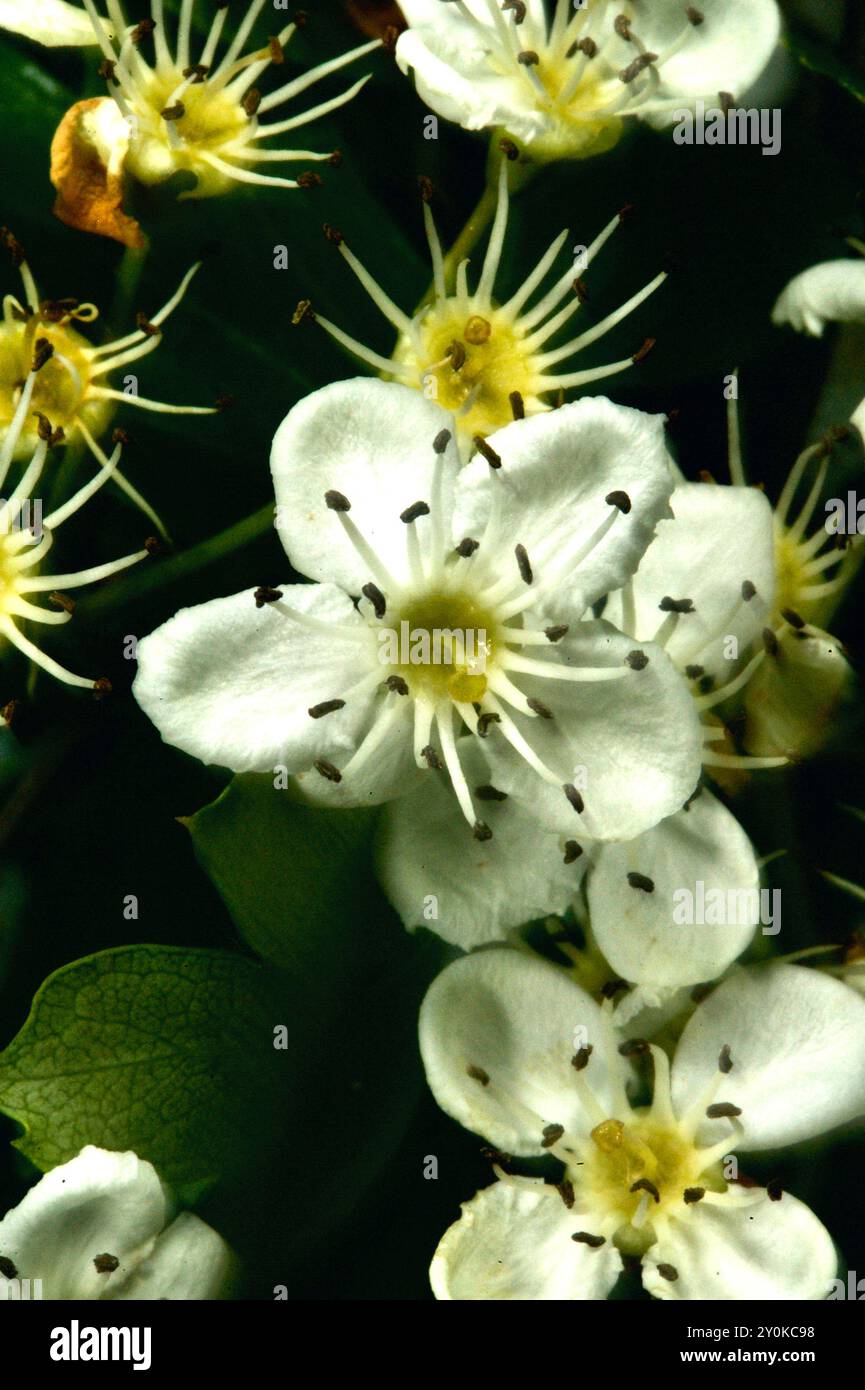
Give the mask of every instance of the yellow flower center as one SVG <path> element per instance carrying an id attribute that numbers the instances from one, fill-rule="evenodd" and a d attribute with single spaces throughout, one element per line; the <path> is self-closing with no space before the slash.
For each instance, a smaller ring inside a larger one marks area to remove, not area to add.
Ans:
<path id="1" fill-rule="evenodd" d="M 68 440 L 73 436 L 78 418 L 93 432 L 103 427 L 108 415 L 106 404 L 98 400 L 87 400 L 91 381 L 91 348 L 87 340 L 67 323 L 51 323 L 34 314 L 25 322 L 5 322 L 0 325 L 0 429 L 8 426 L 15 412 L 23 384 L 33 364 L 37 340 L 46 339 L 54 351 L 38 372 L 33 390 L 30 418 L 24 423 L 14 455 L 19 458 L 32 451 L 38 437 L 38 413 L 46 417 L 54 429 L 62 428 Z"/>
<path id="2" fill-rule="evenodd" d="M 231 179 L 217 171 L 202 158 L 203 151 L 218 155 L 249 131 L 250 119 L 240 102 L 223 88 L 214 89 L 207 81 L 187 86 L 178 99 L 173 99 L 174 93 L 184 80 L 180 70 L 154 73 L 136 89 L 134 111 L 138 123 L 132 125 L 127 163 L 133 175 L 145 184 L 160 182 L 177 170 L 188 170 L 212 193 L 231 186 Z"/>
<path id="3" fill-rule="evenodd" d="M 446 698 L 470 704 L 481 700 L 487 689 L 487 672 L 496 644 L 495 632 L 497 625 L 467 594 L 429 594 L 408 604 L 385 630 L 397 642 L 393 652 L 398 659 L 390 663 L 394 671 L 405 679 L 414 694 L 423 693 L 435 700 Z"/>
<path id="4" fill-rule="evenodd" d="M 542 160 L 584 157 L 605 152 L 617 144 L 624 130 L 624 122 L 618 116 L 599 114 L 605 106 L 622 93 L 622 84 L 598 79 L 591 70 L 591 63 L 574 91 L 570 92 L 574 59 L 556 61 L 541 55 L 541 60 L 533 69 L 548 97 L 547 103 L 539 97 L 538 105 L 546 109 L 553 122 L 552 130 L 532 141 L 532 156 Z"/>

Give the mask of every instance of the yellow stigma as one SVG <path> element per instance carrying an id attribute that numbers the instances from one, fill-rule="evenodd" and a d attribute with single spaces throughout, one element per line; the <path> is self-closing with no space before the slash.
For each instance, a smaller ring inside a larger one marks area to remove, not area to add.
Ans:
<path id="1" fill-rule="evenodd" d="M 551 118 L 552 128 L 531 141 L 532 157 L 544 162 L 570 158 L 584 158 L 606 152 L 617 144 L 624 130 L 624 122 L 618 116 L 601 114 L 604 108 L 622 94 L 622 83 L 599 79 L 592 73 L 590 63 L 576 88 L 572 90 L 573 60 L 542 55 L 532 70 L 545 94 L 545 98 L 538 93 L 538 105 Z"/>
<path id="2" fill-rule="evenodd" d="M 134 111 L 137 123 L 132 126 L 127 161 L 128 170 L 144 184 L 159 183 L 178 170 L 190 172 L 197 180 L 196 197 L 221 194 L 231 187 L 233 180 L 207 162 L 204 153 L 219 155 L 244 138 L 250 127 L 250 118 L 240 101 L 223 87 L 215 89 L 208 82 L 185 84 L 179 68 L 166 72 L 155 72 L 136 89 Z M 172 96 L 179 86 L 184 88 L 181 98 L 172 102 Z"/>
<path id="3" fill-rule="evenodd" d="M 495 645 L 495 622 L 467 595 L 457 594 L 431 594 L 415 600 L 401 611 L 391 627 L 385 629 L 395 640 L 393 670 L 406 680 L 413 694 L 423 693 L 434 699 L 449 698 L 455 702 L 471 704 L 480 701 L 486 692 L 488 683 L 487 674 Z"/>
<path id="4" fill-rule="evenodd" d="M 460 434 L 470 437 L 492 433 L 510 423 L 514 417 L 510 397 L 515 391 L 521 395 L 527 415 L 547 408 L 540 396 L 540 372 L 533 354 L 525 348 L 525 337 L 514 320 L 494 307 L 482 314 L 473 313 L 464 298 L 450 297 L 437 301 L 414 326 L 412 336 L 401 335 L 393 355 L 396 363 L 411 375 L 417 388 L 455 415 Z M 396 378 L 405 381 L 405 371 Z"/>
<path id="5" fill-rule="evenodd" d="M 67 439 L 73 439 L 79 419 L 93 432 L 98 433 L 106 424 L 109 411 L 104 401 L 87 398 L 92 383 L 91 344 L 70 325 L 70 320 L 91 321 L 98 313 L 93 305 L 81 305 L 55 321 L 57 309 L 50 309 L 50 319 L 36 312 L 24 321 L 7 320 L 0 325 L 0 430 L 8 427 L 16 408 L 24 381 L 39 354 L 47 350 L 38 344 L 44 339 L 53 350 L 38 372 L 32 398 L 32 410 L 16 444 L 16 459 L 31 453 L 38 439 L 39 415 L 44 416 L 55 430 L 62 429 Z"/>

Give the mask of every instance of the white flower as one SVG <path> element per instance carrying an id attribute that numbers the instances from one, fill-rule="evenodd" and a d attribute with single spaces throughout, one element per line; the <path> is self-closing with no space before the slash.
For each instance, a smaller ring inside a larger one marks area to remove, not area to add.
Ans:
<path id="1" fill-rule="evenodd" d="M 790 324 L 796 331 L 820 338 L 828 322 L 865 323 L 865 260 L 840 259 L 815 265 L 793 278 L 780 295 L 773 308 L 772 321 L 778 326 Z"/>
<path id="2" fill-rule="evenodd" d="M 564 363 L 604 336 L 635 310 L 666 280 L 662 271 L 623 304 L 575 336 L 553 347 L 550 343 L 581 308 L 589 294 L 582 277 L 625 216 L 625 211 L 614 217 L 585 251 L 576 267 L 568 246 L 565 267 L 529 308 L 528 301 L 539 291 L 570 237 L 567 228 L 559 234 L 513 295 L 502 304 L 495 299 L 495 284 L 506 235 L 508 215 L 508 162 L 503 160 L 499 175 L 497 210 L 480 276 L 474 291 L 469 288 L 466 258 L 455 268 L 443 254 L 426 192 L 423 211 L 433 270 L 433 297 L 412 315 L 399 308 L 348 247 L 341 232 L 328 229 L 340 252 L 398 336 L 391 359 L 385 358 L 317 313 L 307 300 L 300 303 L 294 321 L 315 320 L 344 347 L 384 377 L 414 387 L 453 413 L 464 454 L 470 453 L 475 436 L 485 436 L 516 418 L 551 409 L 550 395 L 586 385 L 618 373 L 643 360 L 654 340 L 644 340 L 634 353 L 616 362 L 574 371 L 563 369 Z"/>
<path id="3" fill-rule="evenodd" d="M 626 117 L 637 116 L 656 126 L 671 125 L 677 112 L 702 97 L 717 102 L 720 92 L 741 96 L 763 72 L 777 45 L 781 21 L 775 0 L 707 0 L 701 9 L 672 0 L 647 0 L 638 4 L 620 0 L 594 0 L 576 9 L 570 0 L 557 0 L 551 22 L 541 0 L 404 0 L 402 8 L 410 27 L 398 40 L 396 54 L 403 71 L 413 70 L 419 95 L 433 111 L 472 130 L 501 127 L 539 160 L 587 156 L 607 150 L 620 138 Z"/>
<path id="4" fill-rule="evenodd" d="M 124 118 L 116 127 L 114 153 L 134 177 L 146 185 L 160 183 L 182 170 L 194 175 L 196 185 L 178 195 L 182 198 L 212 196 L 225 192 L 235 182 L 291 188 L 306 186 L 310 178 L 289 179 L 258 172 L 255 166 L 272 161 L 334 161 L 334 153 L 262 146 L 262 141 L 303 127 L 352 100 L 369 78 L 361 78 L 343 93 L 279 121 L 261 122 L 260 117 L 299 96 L 316 83 L 380 46 L 377 39 L 322 63 L 264 95 L 255 85 L 269 67 L 282 67 L 287 47 L 299 26 L 295 18 L 263 47 L 243 54 L 243 49 L 267 0 L 252 0 L 221 58 L 216 55 L 229 12 L 228 3 L 218 5 L 201 51 L 192 52 L 193 0 L 182 0 L 174 48 L 169 44 L 162 0 L 152 0 L 151 18 L 129 26 L 119 0 L 107 0 L 109 20 L 101 18 L 92 0 L 86 0 L 79 21 L 71 5 L 47 4 L 33 16 L 31 0 L 4 0 L 0 24 L 44 43 L 98 43 L 105 58 L 100 73 L 109 83 L 110 98 Z M 154 64 L 147 63 L 142 51 L 152 37 Z M 89 36 L 83 31 L 82 22 L 89 23 Z"/>
<path id="5" fill-rule="evenodd" d="M 49 1171 L 0 1222 L 0 1300 L 20 1298 L 20 1281 L 29 1280 L 32 1298 L 34 1281 L 41 1281 L 41 1296 L 47 1300 L 198 1300 L 218 1298 L 225 1289 L 232 1268 L 232 1252 L 221 1237 L 194 1214 L 184 1212 L 172 1219 L 170 1198 L 152 1165 L 130 1152 L 118 1153 L 87 1145 L 74 1159 Z"/>
<path id="6" fill-rule="evenodd" d="M 478 839 L 489 839 L 490 827 L 478 814 L 462 757 L 480 739 L 496 788 L 526 802 L 549 828 L 602 838 L 634 836 L 679 807 L 693 788 L 699 769 L 699 727 L 687 689 L 660 650 L 635 645 L 604 622 L 582 621 L 593 602 L 633 571 L 666 507 L 672 483 L 659 419 L 591 398 L 492 434 L 472 463 L 461 470 L 447 414 L 418 393 L 396 384 L 357 380 L 326 387 L 297 404 L 276 432 L 272 456 L 279 533 L 294 568 L 318 582 L 243 593 L 183 611 L 140 644 L 135 694 L 166 740 L 198 757 L 242 771 L 288 770 L 311 796 L 338 805 L 379 804 L 446 770 L 461 809 Z M 442 648 L 436 633 L 462 636 L 466 650 Z"/>
<path id="7" fill-rule="evenodd" d="M 552 1153 L 565 1169 L 559 1185 L 505 1174 L 463 1207 L 463 1216 L 442 1239 L 431 1266 L 432 1289 L 440 1300 L 569 1300 L 606 1298 L 622 1269 L 621 1255 L 641 1256 L 644 1287 L 657 1298 L 676 1300 L 822 1299 L 828 1295 L 837 1264 L 831 1237 L 809 1208 L 774 1183 L 762 1190 L 729 1179 L 737 1170 L 730 1154 L 778 1148 L 822 1134 L 860 1114 L 865 1106 L 861 1081 L 865 1059 L 865 1002 L 832 979 L 794 966 L 778 965 L 737 972 L 699 1005 L 681 1036 L 672 1065 L 660 1047 L 619 1042 L 609 1004 L 601 1008 L 554 966 L 506 948 L 495 948 L 455 961 L 431 985 L 420 1014 L 420 1043 L 429 1083 L 439 1103 L 450 1115 L 503 1152 L 520 1158 Z M 643 1052 L 654 1059 L 652 1106 L 632 1106 L 627 1097 L 631 1059 Z"/>
<path id="8" fill-rule="evenodd" d="M 51 626 L 69 623 L 75 605 L 63 591 L 105 579 L 146 557 L 147 547 L 116 560 L 69 574 L 39 574 L 43 559 L 52 546 L 57 529 L 76 512 L 111 478 L 116 479 L 121 447 L 118 443 L 109 459 L 104 457 L 101 469 L 70 498 L 43 517 L 36 491 L 51 447 L 57 442 L 50 422 L 34 408 L 41 371 L 45 371 L 47 364 L 28 372 L 0 450 L 0 487 L 2 491 L 30 415 L 37 413 L 40 431 L 31 457 L 6 500 L 0 490 L 0 651 L 8 641 L 36 664 L 65 683 L 106 693 L 112 687 L 104 677 L 96 681 L 74 674 L 38 648 L 17 626 L 23 620 Z M 47 593 L 57 606 L 51 610 L 33 603 L 33 596 Z"/>

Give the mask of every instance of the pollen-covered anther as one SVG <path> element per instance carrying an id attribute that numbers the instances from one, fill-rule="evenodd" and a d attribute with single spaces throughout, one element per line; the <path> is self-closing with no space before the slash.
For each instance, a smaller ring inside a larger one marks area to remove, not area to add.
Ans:
<path id="1" fill-rule="evenodd" d="M 728 1102 L 720 1102 L 709 1105 L 705 1111 L 706 1117 L 710 1119 L 725 1118 L 736 1118 L 742 1114 L 742 1110 L 733 1104 Z"/>
<path id="2" fill-rule="evenodd" d="M 502 464 L 502 459 L 498 454 L 488 443 L 482 436 L 476 435 L 473 441 L 477 450 L 492 468 L 497 469 L 501 468 Z"/>
<path id="3" fill-rule="evenodd" d="M 409 692 L 409 688 L 407 683 L 404 678 L 396 674 L 392 674 L 387 677 L 385 684 L 388 690 L 401 696 L 408 696 Z"/>
<path id="4" fill-rule="evenodd" d="M 493 839 L 493 832 L 487 823 L 481 820 L 477 820 L 473 823 L 472 830 L 473 837 L 480 842 L 485 842 Z"/>
<path id="5" fill-rule="evenodd" d="M 649 658 L 648 654 L 640 650 L 635 650 L 628 653 L 625 659 L 627 665 L 632 669 L 636 671 L 642 671 L 649 663 Z"/>
<path id="6" fill-rule="evenodd" d="M 283 597 L 283 592 L 275 588 L 268 586 L 261 586 L 254 591 L 253 596 L 256 608 L 260 609 L 264 606 L 275 602 L 279 600 Z"/>
<path id="7" fill-rule="evenodd" d="M 683 1193 L 683 1200 L 686 1205 L 693 1205 L 702 1200 L 705 1195 L 706 1191 L 705 1187 L 695 1186 L 686 1188 Z"/>
<path id="8" fill-rule="evenodd" d="M 584 811 L 585 807 L 584 799 L 578 789 L 571 783 L 563 784 L 563 791 L 569 803 L 579 815 Z"/>
<path id="9" fill-rule="evenodd" d="M 533 581 L 533 571 L 526 548 L 523 544 L 519 543 L 515 547 L 515 555 L 520 576 L 526 585 L 531 585 Z"/>
<path id="10" fill-rule="evenodd" d="M 482 739 L 488 737 L 490 727 L 501 722 L 501 718 L 499 714 L 491 712 L 484 712 L 478 718 L 476 729 L 478 736 Z"/>
<path id="11" fill-rule="evenodd" d="M 316 771 L 326 780 L 336 784 L 342 782 L 342 774 L 332 763 L 325 759 L 316 759 L 313 764 Z"/>
<path id="12" fill-rule="evenodd" d="M 377 585 L 370 581 L 363 585 L 361 591 L 362 595 L 367 598 L 372 605 L 376 619 L 380 621 L 385 616 L 386 610 L 386 600 L 384 595 Z"/>
<path id="13" fill-rule="evenodd" d="M 330 489 L 325 493 L 324 497 L 327 507 L 331 510 L 344 513 L 351 510 L 351 504 L 347 497 L 342 493 L 334 489 Z"/>
<path id="14" fill-rule="evenodd" d="M 474 1064 L 469 1064 L 466 1068 L 466 1074 L 472 1079 L 476 1081 L 485 1088 L 490 1084 L 490 1076 L 483 1068 Z"/>
<path id="15" fill-rule="evenodd" d="M 514 420 L 520 420 L 525 418 L 525 405 L 523 395 L 518 391 L 511 391 L 508 396 L 512 414 Z"/>
<path id="16" fill-rule="evenodd" d="M 629 1193 L 635 1193 L 644 1191 L 652 1197 L 656 1204 L 660 1204 L 660 1192 L 656 1185 L 647 1177 L 643 1176 L 635 1181 L 629 1188 Z"/>
<path id="17" fill-rule="evenodd" d="M 655 891 L 655 885 L 653 880 L 649 877 L 639 872 L 632 871 L 627 873 L 627 881 L 630 887 L 643 892 L 650 894 Z"/>
<path id="18" fill-rule="evenodd" d="M 560 641 L 569 631 L 569 624 L 550 625 L 544 629 L 544 634 L 549 642 L 554 644 Z"/>
<path id="19" fill-rule="evenodd" d="M 573 863 L 582 856 L 583 850 L 576 840 L 569 839 L 565 841 L 563 852 L 563 860 L 565 864 L 569 864 Z"/>
<path id="20" fill-rule="evenodd" d="M 421 755 L 430 770 L 443 771 L 443 764 L 436 751 L 432 745 L 426 745 L 421 750 Z"/>
<path id="21" fill-rule="evenodd" d="M 423 516 L 430 515 L 430 506 L 424 501 L 417 501 L 400 513 L 400 520 L 404 523 L 408 525 Z"/>
<path id="22" fill-rule="evenodd" d="M 631 510 L 632 505 L 631 500 L 627 493 L 621 490 L 615 490 L 606 495 L 605 502 L 618 510 L 623 514 L 628 514 Z"/>
<path id="23" fill-rule="evenodd" d="M 343 699 L 337 698 L 318 703 L 308 709 L 308 713 L 312 719 L 319 719 L 328 714 L 338 711 L 345 707 L 346 702 Z"/>
<path id="24" fill-rule="evenodd" d="M 470 558 L 479 548 L 479 541 L 470 537 L 466 537 L 461 540 L 455 548 L 455 553 L 462 558 Z"/>
<path id="25" fill-rule="evenodd" d="M 571 1239 L 576 1242 L 584 1244 L 592 1249 L 597 1249 L 603 1246 L 606 1242 L 605 1237 L 587 1232 L 583 1231 L 572 1233 Z"/>
<path id="26" fill-rule="evenodd" d="M 725 1075 L 730 1073 L 733 1068 L 733 1061 L 731 1055 L 731 1050 L 729 1044 L 724 1044 L 720 1051 L 718 1059 L 718 1067 L 720 1072 Z"/>
<path id="27" fill-rule="evenodd" d="M 536 697 L 529 697 L 526 702 L 529 709 L 542 718 L 548 720 L 552 720 L 554 716 L 551 710 L 541 700 Z"/>
<path id="28" fill-rule="evenodd" d="M 657 1269 L 662 1278 L 669 1282 L 674 1282 L 678 1280 L 679 1276 L 678 1270 L 672 1265 L 668 1263 L 662 1263 L 657 1265 Z"/>
<path id="29" fill-rule="evenodd" d="M 676 614 L 689 614 L 695 611 L 693 601 L 689 598 L 677 599 L 667 596 L 663 597 L 658 606 L 661 612 Z"/>
<path id="30" fill-rule="evenodd" d="M 588 1064 L 594 1048 L 593 1044 L 586 1044 L 577 1050 L 571 1060 L 571 1064 L 574 1069 L 579 1072 L 585 1070 Z"/>
<path id="31" fill-rule="evenodd" d="M 770 1179 L 766 1185 L 766 1191 L 770 1201 L 777 1202 L 781 1200 L 783 1196 L 783 1187 L 779 1179 Z"/>

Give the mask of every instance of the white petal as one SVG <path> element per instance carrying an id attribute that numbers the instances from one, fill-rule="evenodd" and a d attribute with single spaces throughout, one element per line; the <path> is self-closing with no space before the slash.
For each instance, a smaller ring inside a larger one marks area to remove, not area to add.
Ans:
<path id="1" fill-rule="evenodd" d="M 342 492 L 351 503 L 350 517 L 387 571 L 398 583 L 408 580 L 406 527 L 399 514 L 417 501 L 431 503 L 435 456 L 432 443 L 441 430 L 453 428 L 452 416 L 412 388 L 377 380 L 357 379 L 326 386 L 301 400 L 285 418 L 274 436 L 271 463 L 277 506 L 277 529 L 294 568 L 312 578 L 334 581 L 355 596 L 371 580 L 384 587 L 347 540 L 337 516 L 324 502 L 326 491 Z M 459 463 L 453 439 L 445 456 L 442 493 L 443 533 L 450 534 L 451 482 Z M 429 516 L 415 523 L 422 546 L 430 531 Z"/>
<path id="2" fill-rule="evenodd" d="M 827 1298 L 838 1264 L 831 1236 L 809 1207 L 787 1192 L 779 1201 L 741 1202 L 732 1196 L 718 1204 L 703 1202 L 693 1205 L 665 1229 L 643 1260 L 643 1284 L 655 1297 L 666 1300 L 747 1300 L 788 1301 L 821 1300 Z M 658 1273 L 658 1265 L 671 1265 L 679 1277 L 671 1281 Z"/>
<path id="3" fill-rule="evenodd" d="M 636 839 L 626 843 L 600 845 L 588 878 L 588 900 L 592 930 L 602 952 L 619 975 L 634 983 L 656 986 L 682 986 L 715 979 L 749 944 L 759 917 L 759 871 L 752 845 L 732 814 L 705 787 L 694 802 Z M 636 872 L 653 881 L 654 892 L 631 887 L 627 874 Z M 720 900 L 721 911 L 713 911 L 714 900 Z M 699 902 L 710 904 L 701 914 Z"/>
<path id="4" fill-rule="evenodd" d="M 42 1279 L 43 1298 L 58 1300 L 91 1299 L 114 1296 L 134 1272 L 163 1228 L 168 1213 L 164 1189 L 152 1165 L 141 1160 L 132 1152 L 109 1152 L 89 1145 L 70 1161 L 47 1172 L 0 1224 L 0 1255 L 13 1263 L 21 1279 Z M 114 1256 L 120 1263 L 114 1272 L 99 1274 L 93 1260 L 102 1255 Z"/>
<path id="5" fill-rule="evenodd" d="M 821 337 L 827 322 L 865 322 L 865 259 L 843 259 L 818 264 L 797 275 L 783 290 L 772 311 L 772 320 L 776 325 L 789 324 L 796 330 L 817 337 Z"/>
<path id="6" fill-rule="evenodd" d="M 692 29 L 684 46 L 660 68 L 661 82 L 659 98 L 687 100 L 703 96 L 708 102 L 717 103 L 719 92 L 731 92 L 736 99 L 744 96 L 764 71 L 777 48 L 781 25 L 780 12 L 776 0 L 704 0 L 698 7 L 704 16 L 704 23 Z M 634 31 L 646 46 L 659 54 L 678 37 L 684 26 L 683 6 L 676 0 L 651 0 L 641 11 L 639 22 L 634 18 Z"/>
<path id="7" fill-rule="evenodd" d="M 774 602 L 775 584 L 774 540 L 772 510 L 766 496 L 756 489 L 688 482 L 677 487 L 670 501 L 675 520 L 662 520 L 632 582 L 636 636 L 650 640 L 666 616 L 658 606 L 665 597 L 692 600 L 694 612 L 682 615 L 665 648 L 677 665 L 700 665 L 720 683 L 732 678 L 765 624 Z M 620 626 L 625 612 L 622 592 L 610 595 L 603 617 Z M 742 602 L 742 583 L 747 580 L 758 590 L 750 602 Z"/>
<path id="8" fill-rule="evenodd" d="M 68 3 L 64 0 L 0 0 L 0 27 L 22 35 L 29 39 L 47 46 L 77 46 L 96 45 L 98 40 L 86 11 L 80 6 Z"/>
<path id="9" fill-rule="evenodd" d="M 358 751 L 363 764 L 352 766 L 344 759 L 338 764 L 343 778 L 336 784 L 323 778 L 316 770 L 307 768 L 297 774 L 296 783 L 306 799 L 315 804 L 341 808 L 378 805 L 411 791 L 434 773 L 416 766 L 413 749 L 414 716 L 413 703 L 409 698 L 392 694 L 376 705 L 375 716 Z"/>
<path id="10" fill-rule="evenodd" d="M 862 1078 L 865 1073 L 865 1000 L 839 982 L 819 972 L 799 966 L 780 964 L 738 970 L 699 1005 L 682 1034 L 673 1063 L 673 1100 L 678 1115 L 697 1099 L 717 1070 L 719 1051 L 729 1045 L 733 1066 L 719 1090 L 716 1100 L 740 1106 L 744 1137 L 735 1141 L 735 1149 L 756 1150 L 791 1144 L 824 1133 L 862 1114 L 865 1108 Z M 708 1143 L 729 1133 L 729 1121 L 706 1121 L 700 1137 Z"/>
<path id="11" fill-rule="evenodd" d="M 438 1103 L 448 1114 L 508 1154 L 542 1154 L 542 1131 L 547 1124 L 560 1124 L 570 1133 L 585 1133 L 591 1126 L 579 1098 L 572 1059 L 578 1049 L 590 1043 L 594 1050 L 583 1074 L 608 1115 L 615 1105 L 607 1066 L 618 1062 L 611 1030 L 598 1005 L 558 967 L 510 948 L 489 948 L 453 962 L 433 982 L 422 1004 L 419 1021 L 420 1046 L 429 1084 Z M 467 1072 L 470 1067 L 489 1077 L 488 1084 Z"/>
<path id="12" fill-rule="evenodd" d="M 291 620 L 269 603 L 256 609 L 252 590 L 182 610 L 138 645 L 139 670 L 132 692 L 167 742 L 204 761 L 240 771 L 269 771 L 281 763 L 291 773 L 310 766 L 317 757 L 340 765 L 349 757 L 369 721 L 376 696 L 374 688 L 347 700 L 344 709 L 313 719 L 308 708 L 341 696 L 367 672 L 376 670 L 375 640 L 348 598 L 333 585 L 283 585 L 283 603 L 334 627 L 332 631 L 314 631 Z M 348 625 L 357 632 L 339 631 L 337 624 Z"/>
<path id="13" fill-rule="evenodd" d="M 495 785 L 522 800 L 531 813 L 553 830 L 574 838 L 631 839 L 681 808 L 697 784 L 701 770 L 702 740 L 694 702 L 684 679 L 659 648 L 642 642 L 638 648 L 649 656 L 648 665 L 621 678 L 595 683 L 521 677 L 518 685 L 527 696 L 540 699 L 552 712 L 553 719 L 512 716 L 524 736 L 559 782 L 545 783 L 513 749 L 494 725 L 484 745 Z M 549 649 L 532 649 L 551 664 L 578 653 L 580 665 L 623 668 L 627 654 L 637 649 L 634 642 L 603 622 L 581 623 L 578 634 Z M 578 816 L 561 790 L 564 783 L 573 783 L 582 795 L 586 811 Z"/>
<path id="14" fill-rule="evenodd" d="M 384 810 L 377 853 L 379 877 L 388 897 L 407 927 L 424 926 L 465 950 L 506 937 L 508 929 L 549 913 L 562 914 L 572 903 L 583 874 L 586 855 L 569 864 L 564 864 L 560 838 L 544 829 L 512 801 L 476 800 L 477 812 L 493 832 L 492 840 L 479 843 L 457 807 L 452 790 L 439 773 L 428 773 L 417 792 Z M 464 740 L 458 746 L 470 788 L 491 783 L 490 775 L 473 744 Z"/>
<path id="15" fill-rule="evenodd" d="M 613 404 L 604 397 L 584 398 L 563 408 L 510 424 L 489 437 L 488 444 L 501 458 L 502 466 L 491 480 L 489 465 L 480 454 L 461 472 L 456 485 L 455 539 L 468 535 L 480 538 L 491 507 L 492 484 L 500 489 L 501 513 L 496 535 L 489 538 L 489 548 L 508 563 L 517 583 L 516 563 L 511 559 L 516 542 L 526 547 L 534 572 L 534 585 L 544 585 L 546 575 L 562 573 L 555 586 L 555 600 L 563 622 L 577 620 L 594 601 L 624 583 L 637 567 L 661 518 L 668 515 L 673 482 L 664 437 L 663 418 Z M 609 531 L 578 566 L 567 562 L 610 516 L 611 506 L 604 499 L 613 492 L 624 492 L 632 503 L 628 515 L 618 511 Z"/>
<path id="16" fill-rule="evenodd" d="M 462 1205 L 462 1217 L 446 1232 L 437 1249 L 429 1272 L 432 1288 L 438 1300 L 537 1301 L 603 1300 L 621 1272 L 621 1257 L 609 1242 L 596 1250 L 571 1238 L 573 1233 L 591 1229 L 591 1217 L 568 1211 L 555 1188 L 540 1181 L 504 1178 Z"/>
<path id="17" fill-rule="evenodd" d="M 192 1213 L 184 1212 L 160 1235 L 151 1254 L 139 1266 L 133 1277 L 118 1295 L 119 1299 L 144 1301 L 171 1300 L 197 1301 L 217 1299 L 226 1292 L 232 1265 L 232 1251 L 219 1234 Z"/>

